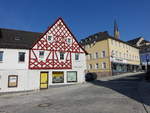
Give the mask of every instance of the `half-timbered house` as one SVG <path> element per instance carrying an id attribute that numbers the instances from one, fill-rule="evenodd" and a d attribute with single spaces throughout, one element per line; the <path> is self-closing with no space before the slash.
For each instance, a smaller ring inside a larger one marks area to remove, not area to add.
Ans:
<path id="1" fill-rule="evenodd" d="M 50 85 L 73 84 L 77 83 L 81 83 L 85 81 L 84 73 L 86 68 L 85 57 L 86 52 L 79 44 L 75 37 L 64 22 L 62 18 L 58 18 L 54 24 L 50 27 L 43 33 L 39 33 L 23 31 L 18 30 L 6 29 L 0 29 L 0 92 L 19 91 L 42 89 L 48 88 Z"/>

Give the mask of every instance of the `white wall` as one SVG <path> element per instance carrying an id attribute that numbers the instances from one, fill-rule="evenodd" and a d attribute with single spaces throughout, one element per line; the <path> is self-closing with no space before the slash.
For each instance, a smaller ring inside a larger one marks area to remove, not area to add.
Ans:
<path id="1" fill-rule="evenodd" d="M 0 70 L 11 69 L 28 69 L 28 62 L 29 54 L 29 50 L 23 49 L 0 49 L 0 51 L 4 51 L 3 56 L 3 60 L 4 61 L 0 62 Z M 25 52 L 25 62 L 19 62 L 18 59 L 18 52 Z"/>
<path id="2" fill-rule="evenodd" d="M 40 72 L 44 71 L 48 71 L 49 73 L 49 85 L 53 85 L 70 84 L 83 83 L 85 80 L 85 74 L 84 72 L 86 68 L 86 60 L 85 55 L 84 53 L 80 53 L 78 62 L 75 59 L 75 53 L 72 53 L 72 69 L 52 70 L 30 70 L 28 69 L 28 65 L 29 51 L 24 49 L 0 49 L 0 51 L 4 51 L 3 62 L 0 63 L 0 92 L 7 92 L 18 91 L 35 90 L 40 89 Z M 64 83 L 57 83 L 53 84 L 52 81 L 52 72 L 54 71 L 63 71 L 64 73 Z M 11 75 L 18 75 L 18 85 L 17 87 L 9 88 L 8 85 L 8 76 Z M 67 71 L 77 71 L 77 79 L 78 81 L 74 83 L 67 83 Z M 18 52 L 25 52 L 25 62 L 23 63 L 19 63 L 18 60 Z"/>

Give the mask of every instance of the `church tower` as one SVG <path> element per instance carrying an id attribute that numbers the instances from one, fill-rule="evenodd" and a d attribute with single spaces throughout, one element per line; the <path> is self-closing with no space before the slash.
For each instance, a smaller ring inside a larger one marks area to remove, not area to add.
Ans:
<path id="1" fill-rule="evenodd" d="M 119 39 L 120 38 L 118 26 L 116 22 L 116 19 L 114 22 L 114 38 Z"/>

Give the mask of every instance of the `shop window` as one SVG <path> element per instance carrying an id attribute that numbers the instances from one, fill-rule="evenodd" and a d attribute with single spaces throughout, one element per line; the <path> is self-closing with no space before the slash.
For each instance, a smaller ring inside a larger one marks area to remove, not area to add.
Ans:
<path id="1" fill-rule="evenodd" d="M 60 71 L 56 71 L 52 72 L 52 83 L 64 83 L 64 72 Z"/>
<path id="2" fill-rule="evenodd" d="M 19 52 L 19 62 L 24 62 L 25 60 L 25 52 Z"/>
<path id="3" fill-rule="evenodd" d="M 67 74 L 67 82 L 77 82 L 77 72 L 75 71 L 68 71 Z"/>
<path id="4" fill-rule="evenodd" d="M 16 75 L 9 75 L 8 78 L 8 87 L 17 87 L 18 85 L 18 76 Z"/>
<path id="5" fill-rule="evenodd" d="M 4 61 L 3 60 L 3 51 L 0 51 L 0 62 Z"/>

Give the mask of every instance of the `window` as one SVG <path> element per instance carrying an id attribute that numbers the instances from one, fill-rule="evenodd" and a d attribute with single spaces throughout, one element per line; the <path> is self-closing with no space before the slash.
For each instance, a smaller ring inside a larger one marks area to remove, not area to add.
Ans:
<path id="1" fill-rule="evenodd" d="M 19 52 L 19 62 L 24 62 L 25 60 L 25 52 Z"/>
<path id="2" fill-rule="evenodd" d="M 118 53 L 117 50 L 115 54 L 116 56 L 117 57 L 118 57 Z"/>
<path id="3" fill-rule="evenodd" d="M 64 72 L 62 71 L 55 71 L 53 72 L 52 73 L 52 82 L 55 83 L 64 83 Z"/>
<path id="4" fill-rule="evenodd" d="M 0 62 L 3 61 L 3 51 L 0 51 Z"/>
<path id="5" fill-rule="evenodd" d="M 126 54 L 124 52 L 124 58 L 126 58 Z"/>
<path id="6" fill-rule="evenodd" d="M 42 58 L 40 59 L 44 58 L 44 51 L 39 51 L 39 58 Z"/>
<path id="7" fill-rule="evenodd" d="M 113 58 L 115 55 L 114 50 L 112 50 L 111 55 Z"/>
<path id="8" fill-rule="evenodd" d="M 77 72 L 75 71 L 68 71 L 67 74 L 67 82 L 77 82 Z"/>
<path id="9" fill-rule="evenodd" d="M 99 64 L 97 62 L 95 65 L 96 70 L 97 69 L 99 68 Z"/>
<path id="10" fill-rule="evenodd" d="M 98 52 L 95 53 L 96 59 L 98 59 Z"/>
<path id="11" fill-rule="evenodd" d="M 104 61 L 102 64 L 102 69 L 106 69 L 106 63 Z"/>
<path id="12" fill-rule="evenodd" d="M 54 36 L 50 35 L 47 37 L 48 42 L 52 42 L 53 41 L 53 37 Z"/>
<path id="13" fill-rule="evenodd" d="M 9 75 L 8 78 L 8 87 L 17 87 L 18 83 L 18 76 L 16 75 Z"/>
<path id="14" fill-rule="evenodd" d="M 71 44 L 71 38 L 69 36 L 67 39 L 67 43 L 70 44 Z"/>
<path id="15" fill-rule="evenodd" d="M 121 48 L 121 43 L 119 41 L 119 45 Z"/>
<path id="16" fill-rule="evenodd" d="M 102 58 L 106 57 L 106 52 L 104 51 L 102 51 Z"/>
<path id="17" fill-rule="evenodd" d="M 60 52 L 60 60 L 64 60 L 64 53 L 62 52 Z"/>
<path id="18" fill-rule="evenodd" d="M 121 52 L 119 52 L 119 56 L 121 59 Z"/>
<path id="19" fill-rule="evenodd" d="M 111 44 L 113 45 L 113 40 L 111 40 Z"/>
<path id="20" fill-rule="evenodd" d="M 79 60 L 79 54 L 77 53 L 75 53 L 75 60 Z"/>
<path id="21" fill-rule="evenodd" d="M 92 59 L 92 54 L 88 54 L 90 55 L 90 59 Z"/>
<path id="22" fill-rule="evenodd" d="M 92 69 L 92 64 L 89 64 L 89 69 Z"/>

